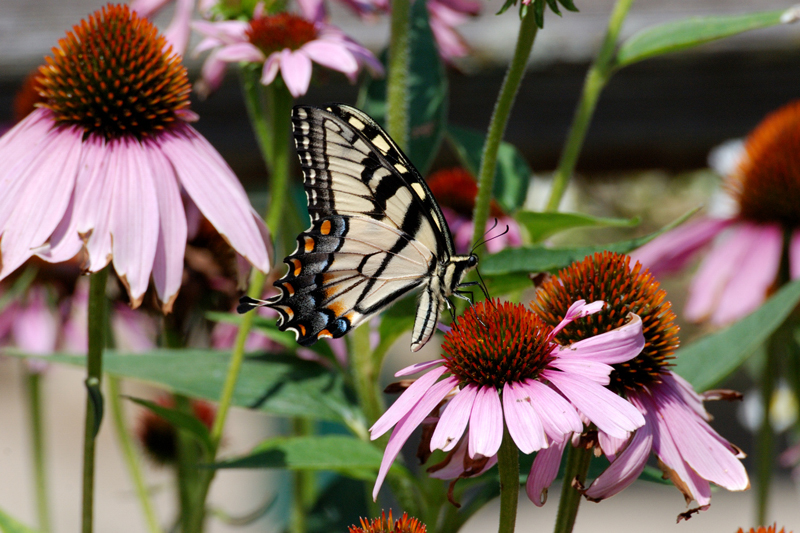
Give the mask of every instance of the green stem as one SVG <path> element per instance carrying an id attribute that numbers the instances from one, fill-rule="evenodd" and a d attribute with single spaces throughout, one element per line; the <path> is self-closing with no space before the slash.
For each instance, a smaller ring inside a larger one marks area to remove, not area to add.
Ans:
<path id="1" fill-rule="evenodd" d="M 177 447 L 177 457 L 176 472 L 182 531 L 189 531 L 193 524 L 194 516 L 200 514 L 204 514 L 204 502 L 197 499 L 199 473 L 198 466 L 200 462 L 198 445 L 194 437 L 190 432 L 176 427 Z M 190 399 L 184 395 L 174 394 L 175 408 L 185 414 L 192 416 L 193 412 Z"/>
<path id="2" fill-rule="evenodd" d="M 264 96 L 263 92 L 266 88 L 260 83 L 261 69 L 249 65 L 241 68 L 241 79 L 246 107 L 252 128 L 262 157 L 268 167 L 273 158 L 272 156 L 273 142 L 267 112 L 265 108 Z"/>
<path id="3" fill-rule="evenodd" d="M 113 376 L 107 376 L 107 388 L 114 428 L 123 453 L 123 457 L 134 485 L 136 493 L 143 511 L 147 528 L 150 533 L 161 533 L 161 529 L 150 498 L 139 459 L 127 424 L 120 399 L 120 386 L 119 379 Z"/>
<path id="4" fill-rule="evenodd" d="M 482 237 L 488 218 L 496 170 L 498 151 L 503 138 L 512 107 L 522 79 L 524 75 L 538 29 L 535 18 L 535 10 L 531 7 L 526 12 L 521 22 L 518 36 L 513 56 L 504 79 L 494 108 L 482 154 L 478 178 L 479 191 L 476 200 L 473 215 L 474 224 L 473 245 L 477 244 Z"/>
<path id="5" fill-rule="evenodd" d="M 308 511 L 314 499 L 315 485 L 314 473 L 307 470 L 298 470 L 293 473 L 293 501 L 291 525 L 290 533 L 305 533 L 307 530 L 307 524 L 306 520 Z M 295 418 L 292 422 L 292 434 L 299 437 L 313 434 L 313 425 L 310 420 L 303 418 Z"/>
<path id="6" fill-rule="evenodd" d="M 581 484 L 585 483 L 593 451 L 584 447 L 573 447 L 568 445 L 565 472 L 554 531 L 556 533 L 568 533 L 572 531 L 574 526 L 582 497 L 581 493 L 572 485 L 573 481 L 577 479 Z"/>
<path id="7" fill-rule="evenodd" d="M 293 99 L 282 80 L 276 79 L 274 83 L 266 87 L 268 102 L 271 113 L 270 128 L 272 132 L 272 157 L 270 189 L 270 201 L 265 221 L 273 236 L 277 236 L 284 217 L 284 207 L 286 206 L 289 186 L 289 165 L 291 130 L 291 115 Z"/>
<path id="8" fill-rule="evenodd" d="M 383 413 L 384 407 L 378 386 L 380 367 L 375 365 L 370 344 L 370 323 L 365 323 L 350 333 L 351 338 L 350 349 L 351 366 L 354 376 L 354 383 L 359 404 L 362 408 L 367 419 L 368 426 L 373 425 Z"/>
<path id="9" fill-rule="evenodd" d="M 402 150 L 407 149 L 409 139 L 408 108 L 408 101 L 407 97 L 409 68 L 410 61 L 409 54 L 409 44 L 411 0 L 391 0 L 391 21 L 389 50 L 388 54 L 387 93 L 387 124 L 388 132 Z"/>
<path id="10" fill-rule="evenodd" d="M 610 17 L 605 37 L 600 50 L 587 74 L 580 101 L 576 110 L 559 163 L 554 175 L 551 193 L 546 207 L 546 211 L 557 211 L 575 167 L 579 155 L 600 94 L 613 73 L 615 65 L 615 54 L 618 37 L 621 27 L 634 0 L 617 0 Z"/>
<path id="11" fill-rule="evenodd" d="M 82 533 L 93 533 L 93 505 L 94 483 L 95 449 L 95 438 L 102 416 L 102 398 L 101 394 L 102 372 L 102 354 L 105 346 L 106 300 L 105 291 L 109 266 L 90 276 L 90 283 L 88 309 L 88 334 L 87 377 L 86 381 L 87 391 L 83 460 L 82 489 Z"/>
<path id="12" fill-rule="evenodd" d="M 504 423 L 504 430 L 502 442 L 498 454 L 498 470 L 500 481 L 500 508 L 499 533 L 514 533 L 515 527 L 519 494 L 519 452 Z M 527 11 L 532 12 L 533 8 Z"/>
<path id="13" fill-rule="evenodd" d="M 38 522 L 38 530 L 45 533 L 51 530 L 47 489 L 44 430 L 42 415 L 41 388 L 41 373 L 29 371 L 27 375 L 27 389 L 29 397 L 29 408 L 33 449 L 36 503 Z"/>

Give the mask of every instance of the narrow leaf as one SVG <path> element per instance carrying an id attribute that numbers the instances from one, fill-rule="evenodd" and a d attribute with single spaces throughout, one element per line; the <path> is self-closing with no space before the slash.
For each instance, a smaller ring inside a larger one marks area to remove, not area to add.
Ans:
<path id="1" fill-rule="evenodd" d="M 589 215 L 574 213 L 520 211 L 513 217 L 526 229 L 530 238 L 534 242 L 540 242 L 552 235 L 565 230 L 583 227 L 631 227 L 638 224 L 639 218 L 627 219 L 594 217 Z"/>
<path id="2" fill-rule="evenodd" d="M 757 310 L 741 320 L 718 332 L 705 337 L 687 347 L 678 350 L 674 371 L 685 378 L 699 391 L 706 390 L 718 384 L 741 365 L 786 319 L 800 301 L 800 281 L 795 281 L 784 286 Z"/>
<path id="3" fill-rule="evenodd" d="M 206 451 L 211 451 L 213 447 L 209 430 L 202 422 L 195 417 L 188 414 L 172 408 L 168 408 L 148 400 L 132 397 L 126 397 L 127 399 L 148 409 L 178 428 L 184 429 L 196 437 Z"/>
<path id="4" fill-rule="evenodd" d="M 0 509 L 0 530 L 4 533 L 38 533 L 38 531 L 23 524 Z"/>
<path id="5" fill-rule="evenodd" d="M 493 196 L 503 210 L 510 213 L 515 211 L 523 205 L 525 201 L 532 171 L 522 154 L 510 143 L 502 142 L 499 149 L 497 166 L 493 192 Z M 480 160 L 485 140 L 484 135 L 480 132 L 473 130 L 450 125 L 447 129 L 447 138 L 455 150 L 463 166 L 475 176 L 479 173 Z"/>
<path id="6" fill-rule="evenodd" d="M 694 17 L 666 23 L 643 29 L 628 39 L 620 48 L 617 55 L 617 67 L 625 66 L 652 57 L 681 50 L 748 31 L 773 26 L 781 23 L 785 10 L 775 10 L 737 15 Z"/>

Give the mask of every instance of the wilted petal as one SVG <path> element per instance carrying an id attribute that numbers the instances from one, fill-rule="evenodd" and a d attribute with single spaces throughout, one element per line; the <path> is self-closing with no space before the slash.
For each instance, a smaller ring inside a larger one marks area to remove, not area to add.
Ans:
<path id="1" fill-rule="evenodd" d="M 533 464 L 526 483 L 526 492 L 530 500 L 537 506 L 542 507 L 547 499 L 547 493 L 548 489 L 557 476 L 560 465 L 563 452 L 569 441 L 565 439 L 564 442 L 552 442 L 548 448 L 540 450 L 535 457 Z"/>
<path id="2" fill-rule="evenodd" d="M 459 391 L 448 404 L 440 417 L 430 441 L 430 450 L 441 449 L 445 451 L 451 450 L 460 440 L 467 426 L 478 390 L 475 385 L 469 384 Z"/>
<path id="3" fill-rule="evenodd" d="M 548 445 L 541 419 L 536 412 L 532 404 L 532 400 L 525 387 L 518 383 L 505 383 L 503 390 L 503 414 L 510 436 L 522 453 L 529 454 Z"/>
<path id="4" fill-rule="evenodd" d="M 420 400 L 439 378 L 443 374 L 448 370 L 444 367 L 440 367 L 432 370 L 418 379 L 408 387 L 370 429 L 371 439 L 375 440 L 386 432 L 410 411 Z"/>
<path id="5" fill-rule="evenodd" d="M 637 479 L 645 467 L 652 448 L 653 435 L 649 425 L 646 424 L 637 430 L 622 453 L 617 456 L 601 475 L 597 477 L 584 494 L 590 501 L 599 501 L 615 495 L 623 490 Z"/>
<path id="6" fill-rule="evenodd" d="M 479 389 L 475 399 L 470 417 L 469 438 L 469 453 L 472 458 L 477 454 L 489 457 L 494 455 L 498 452 L 503 436 L 503 414 L 500 400 L 496 388 L 489 386 L 484 386 Z"/>
<path id="7" fill-rule="evenodd" d="M 457 379 L 451 377 L 445 379 L 429 388 L 419 402 L 399 420 L 387 444 L 373 491 L 373 500 L 377 500 L 377 495 L 384 480 L 393 462 L 401 450 L 403 445 L 416 428 L 430 413 L 438 404 L 457 384 Z"/>

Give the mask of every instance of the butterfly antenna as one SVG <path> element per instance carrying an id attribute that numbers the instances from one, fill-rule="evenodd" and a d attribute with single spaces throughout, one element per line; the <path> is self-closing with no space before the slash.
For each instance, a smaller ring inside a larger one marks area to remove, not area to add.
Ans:
<path id="1" fill-rule="evenodd" d="M 497 238 L 501 237 L 505 235 L 510 232 L 510 227 L 506 224 L 505 230 L 499 234 L 486 238 L 477 243 L 472 249 L 470 253 L 472 254 L 479 247 Z M 495 228 L 498 224 L 498 220 L 496 217 L 494 220 L 494 225 L 483 235 L 485 236 Z"/>

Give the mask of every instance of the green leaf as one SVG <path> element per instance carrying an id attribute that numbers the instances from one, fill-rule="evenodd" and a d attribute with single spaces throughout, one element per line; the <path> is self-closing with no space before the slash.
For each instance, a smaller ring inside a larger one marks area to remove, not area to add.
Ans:
<path id="1" fill-rule="evenodd" d="M 589 215 L 574 213 L 520 211 L 514 217 L 527 231 L 529 236 L 533 242 L 540 242 L 552 235 L 565 230 L 582 227 L 632 227 L 639 223 L 639 218 L 627 219 L 594 217 Z"/>
<path id="2" fill-rule="evenodd" d="M 374 474 L 379 468 L 383 454 L 378 448 L 367 442 L 353 437 L 341 435 L 327 435 L 323 436 L 279 437 L 266 440 L 259 444 L 247 455 L 220 462 L 210 466 L 217 469 L 236 468 L 282 468 L 293 470 L 333 471 L 363 479 L 365 473 L 369 472 L 368 479 L 374 479 Z"/>
<path id="3" fill-rule="evenodd" d="M 718 384 L 741 365 L 786 319 L 800 301 L 800 281 L 794 281 L 784 286 L 758 309 L 746 317 L 718 332 L 705 337 L 687 347 L 678 350 L 676 364 L 673 370 L 686 379 L 699 391 L 706 390 Z"/>
<path id="4" fill-rule="evenodd" d="M 499 148 L 496 174 L 493 192 L 494 197 L 503 210 L 510 213 L 515 211 L 523 205 L 525 201 L 532 171 L 521 153 L 510 143 L 502 142 Z M 457 153 L 461 162 L 474 176 L 478 175 L 485 137 L 481 132 L 465 128 L 449 125 L 447 129 L 447 138 Z"/>
<path id="5" fill-rule="evenodd" d="M 359 519 L 370 515 L 370 511 L 367 506 L 368 498 L 365 484 L 361 481 L 338 475 L 334 475 L 329 485 L 323 489 L 307 516 L 307 530 L 311 532 L 344 532 L 349 531 L 349 527 L 359 523 Z"/>
<path id="6" fill-rule="evenodd" d="M 126 397 L 131 401 L 140 405 L 148 409 L 178 428 L 184 429 L 194 435 L 206 451 L 211 451 L 213 447 L 209 430 L 202 422 L 195 417 L 188 414 L 172 408 L 168 408 L 148 400 L 132 397 Z"/>
<path id="7" fill-rule="evenodd" d="M 700 208 L 696 208 L 668 225 L 655 232 L 648 235 L 630 240 L 607 244 L 572 247 L 547 247 L 540 245 L 535 245 L 516 248 L 508 248 L 482 259 L 479 265 L 482 274 L 489 276 L 495 276 L 516 273 L 552 272 L 558 270 L 597 252 L 608 251 L 620 253 L 627 253 L 643 245 L 669 230 L 679 225 L 692 216 Z"/>
<path id="8" fill-rule="evenodd" d="M 4 533 L 38 533 L 38 531 L 23 524 L 1 510 L 0 511 L 0 530 Z"/>
<path id="9" fill-rule="evenodd" d="M 694 17 L 658 25 L 639 31 L 622 44 L 617 54 L 616 67 L 622 67 L 652 57 L 681 50 L 748 31 L 778 25 L 785 11 L 776 9 L 775 11 L 757 12 L 740 15 Z"/>
<path id="10" fill-rule="evenodd" d="M 244 360 L 233 398 L 234 406 L 256 409 L 282 416 L 292 416 L 341 422 L 360 433 L 364 431 L 363 415 L 353 403 L 351 393 L 345 386 L 341 374 L 330 371 L 316 363 L 305 361 L 291 355 L 270 355 L 258 357 L 249 357 Z M 219 399 L 228 370 L 231 353 L 212 350 L 190 349 L 176 350 L 158 349 L 142 354 L 127 354 L 109 350 L 104 353 L 104 371 L 115 376 L 145 381 L 187 396 L 215 401 Z M 85 366 L 85 357 L 56 354 L 42 358 L 51 363 Z M 5 352 L 11 355 L 26 357 L 39 357 L 13 352 Z"/>
<path id="11" fill-rule="evenodd" d="M 448 109 L 448 83 L 445 69 L 440 57 L 429 23 L 427 7 L 425 1 L 412 4 L 409 39 L 409 55 L 410 59 L 408 81 L 409 142 L 407 156 L 424 177 L 437 155 L 444 135 Z M 360 107 L 375 120 L 385 126 L 386 102 L 386 78 L 368 81 L 359 100 Z"/>

